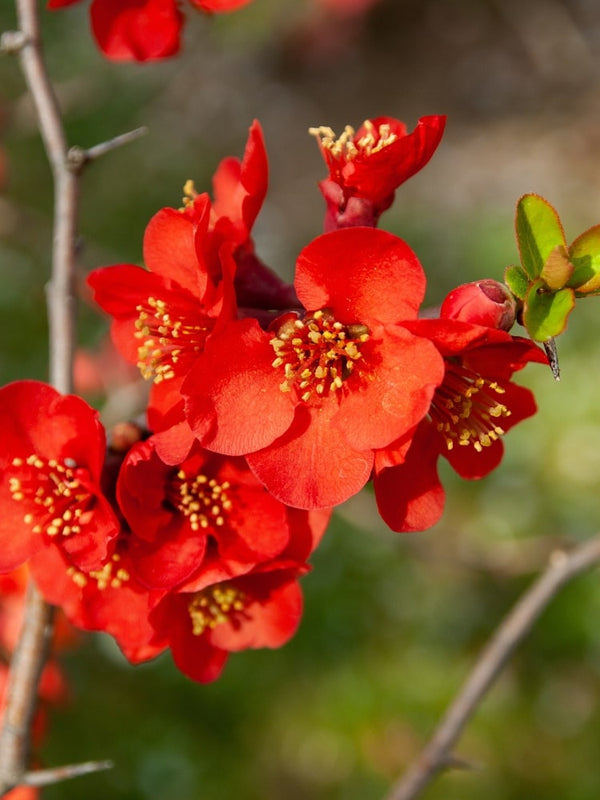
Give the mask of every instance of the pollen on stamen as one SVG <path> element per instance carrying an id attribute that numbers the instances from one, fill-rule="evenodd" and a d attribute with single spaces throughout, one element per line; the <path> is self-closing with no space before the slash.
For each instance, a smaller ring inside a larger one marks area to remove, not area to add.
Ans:
<path id="1" fill-rule="evenodd" d="M 233 613 L 244 611 L 246 594 L 231 586 L 221 584 L 207 589 L 194 595 L 188 605 L 188 611 L 192 625 L 192 633 L 196 636 L 202 635 L 207 629 L 211 630 L 228 621 Z"/>
<path id="2" fill-rule="evenodd" d="M 44 533 L 52 539 L 58 537 L 69 537 L 80 532 L 79 521 L 84 510 L 89 508 L 95 501 L 94 497 L 75 475 L 76 461 L 67 458 L 61 463 L 55 459 L 45 460 L 33 453 L 25 459 L 13 459 L 13 466 L 25 470 L 20 477 L 13 476 L 9 477 L 9 490 L 13 501 L 24 504 L 23 522 L 32 528 L 34 534 Z"/>
<path id="3" fill-rule="evenodd" d="M 213 321 L 207 317 L 195 319 L 196 312 L 191 308 L 189 319 L 179 311 L 177 315 L 165 300 L 149 296 L 145 303 L 135 306 L 139 316 L 135 322 L 134 337 L 142 341 L 138 347 L 138 358 L 137 365 L 144 379 L 153 380 L 157 383 L 174 378 L 177 374 L 173 366 L 180 363 L 184 357 L 194 358 L 203 350 L 206 338 L 213 326 Z"/>
<path id="4" fill-rule="evenodd" d="M 212 527 L 221 527 L 225 524 L 227 512 L 231 510 L 232 504 L 228 494 L 231 485 L 229 481 L 220 482 L 201 473 L 195 476 L 188 476 L 181 468 L 171 480 L 168 496 L 174 507 L 186 517 L 193 531 L 207 530 Z"/>
<path id="5" fill-rule="evenodd" d="M 512 411 L 504 404 L 499 402 L 494 395 L 505 393 L 505 389 L 496 382 L 492 382 L 456 364 L 449 364 L 444 381 L 436 391 L 433 399 L 430 415 L 438 431 L 444 439 L 448 452 L 456 445 L 464 447 L 472 446 L 476 452 L 481 453 L 483 449 L 491 446 L 506 432 L 498 423 L 498 419 L 510 417 Z"/>
<path id="6" fill-rule="evenodd" d="M 296 388 L 300 400 L 305 403 L 342 389 L 346 380 L 355 372 L 355 365 L 364 358 L 359 348 L 369 339 L 369 329 L 361 323 L 346 325 L 336 320 L 329 309 L 321 309 L 293 323 L 294 333 L 291 337 L 289 331 L 290 321 L 286 319 L 270 342 L 277 356 L 272 363 L 273 368 L 283 367 L 285 379 L 280 385 L 281 392 L 289 392 Z"/>

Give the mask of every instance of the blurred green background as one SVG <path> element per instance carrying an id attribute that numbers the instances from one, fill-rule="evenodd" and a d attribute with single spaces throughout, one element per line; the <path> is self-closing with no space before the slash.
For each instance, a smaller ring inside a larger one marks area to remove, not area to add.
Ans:
<path id="1" fill-rule="evenodd" d="M 408 240 L 426 268 L 432 305 L 458 283 L 484 277 L 501 278 L 504 266 L 516 260 L 512 218 L 517 197 L 532 190 L 546 196 L 560 211 L 570 240 L 600 219 L 600 8 L 594 0 L 382 0 L 363 16 L 340 18 L 310 0 L 258 0 L 230 16 L 207 20 L 189 9 L 182 57 L 158 65 L 117 65 L 102 60 L 89 35 L 86 3 L 54 14 L 42 12 L 49 66 L 62 104 L 70 142 L 87 147 L 142 124 L 150 127 L 148 136 L 92 165 L 83 178 L 80 280 L 96 265 L 140 261 L 143 230 L 161 206 L 177 206 L 187 177 L 203 190 L 222 156 L 242 154 L 248 126 L 256 116 L 263 125 L 271 166 L 270 192 L 255 229 L 256 248 L 266 262 L 290 277 L 297 251 L 321 231 L 323 208 L 316 184 L 325 171 L 308 126 L 327 124 L 338 130 L 379 114 L 400 117 L 412 127 L 421 114 L 448 113 L 447 133 L 429 166 L 402 188 L 380 225 Z M 341 507 L 304 581 L 306 613 L 298 636 L 283 650 L 237 654 L 215 685 L 197 686 L 178 673 L 167 656 L 143 667 L 130 668 L 107 637 L 91 636 L 63 660 L 73 693 L 69 706 L 53 711 L 40 757 L 47 766 L 96 758 L 114 758 L 115 770 L 47 789 L 48 800 L 223 800 L 376 800 L 414 757 L 467 673 L 483 643 L 555 548 L 585 539 L 599 529 L 600 413 L 597 398 L 600 357 L 599 299 L 581 301 L 559 345 L 563 380 L 557 384 L 543 367 L 533 366 L 519 378 L 537 392 L 539 414 L 509 433 L 504 464 L 482 483 L 464 483 L 442 465 L 448 500 L 444 520 L 426 534 L 394 535 L 378 520 L 372 496 L 367 490 Z M 555 600 L 470 724 L 456 751 L 479 769 L 442 776 L 426 793 L 431 800 L 597 800 L 600 792 L 600 582 L 597 572 L 578 579 Z M 17 61 L 4 56 L 0 64 L 0 121 L 8 172 L 0 199 L 0 381 L 46 377 L 47 345 L 44 298 L 51 240 L 52 185 Z M 81 345 L 100 347 L 107 324 L 83 301 L 81 311 Z M 0 4 L 0 29 L 15 27 L 11 1 Z M 129 394 L 110 414 L 128 413 Z"/>

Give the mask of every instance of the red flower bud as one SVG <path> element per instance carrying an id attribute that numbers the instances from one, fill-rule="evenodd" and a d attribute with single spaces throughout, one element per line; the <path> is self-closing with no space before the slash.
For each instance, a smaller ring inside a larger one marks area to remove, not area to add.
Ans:
<path id="1" fill-rule="evenodd" d="M 516 302 L 514 297 L 505 285 L 490 278 L 461 285 L 450 292 L 442 303 L 440 314 L 441 318 L 452 319 L 502 330 L 509 331 L 514 323 L 516 314 Z"/>

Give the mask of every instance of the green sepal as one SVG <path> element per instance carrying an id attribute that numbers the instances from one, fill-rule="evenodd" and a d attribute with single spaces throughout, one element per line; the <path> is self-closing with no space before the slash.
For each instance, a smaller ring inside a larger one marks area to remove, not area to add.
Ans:
<path id="1" fill-rule="evenodd" d="M 565 245 L 557 245 L 550 253 L 545 263 L 540 276 L 548 288 L 555 291 L 565 287 L 569 281 L 575 268 L 569 259 L 569 253 Z"/>
<path id="2" fill-rule="evenodd" d="M 532 339 L 542 342 L 547 341 L 563 332 L 567 323 L 567 319 L 575 304 L 575 294 L 572 288 L 564 288 L 554 292 L 547 291 L 543 281 L 539 280 L 532 283 L 525 299 L 523 313 L 523 323 Z"/>
<path id="3" fill-rule="evenodd" d="M 569 258 L 574 267 L 574 271 L 567 285 L 576 290 L 577 295 L 597 294 L 600 290 L 600 224 L 589 229 L 574 240 L 569 249 Z"/>
<path id="4" fill-rule="evenodd" d="M 522 266 L 512 265 L 505 268 L 504 281 L 514 296 L 521 300 L 525 298 L 530 284 L 530 280 Z"/>
<path id="5" fill-rule="evenodd" d="M 566 246 L 566 240 L 560 219 L 556 211 L 550 203 L 540 196 L 535 194 L 527 194 L 520 198 L 517 204 L 515 224 L 517 241 L 522 265 L 529 277 L 534 280 L 539 277 L 552 251 L 560 245 Z"/>

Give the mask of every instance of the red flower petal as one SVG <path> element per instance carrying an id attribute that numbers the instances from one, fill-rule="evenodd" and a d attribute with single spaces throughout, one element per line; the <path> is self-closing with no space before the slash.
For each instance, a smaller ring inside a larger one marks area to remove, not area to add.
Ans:
<path id="1" fill-rule="evenodd" d="M 392 324 L 415 318 L 425 293 L 425 275 L 417 257 L 404 241 L 389 233 L 375 228 L 344 228 L 319 236 L 302 250 L 298 258 L 295 285 L 298 297 L 305 308 L 311 311 L 330 307 L 337 319 L 346 324 L 361 322 L 369 326 L 375 323 Z"/>
<path id="2" fill-rule="evenodd" d="M 208 341 L 204 354 L 183 384 L 182 392 L 186 398 L 187 417 L 193 431 L 205 447 L 229 455 L 242 455 L 265 447 L 288 428 L 294 416 L 293 405 L 288 394 L 280 390 L 281 374 L 272 367 L 274 352 L 270 344 L 270 335 L 261 330 L 255 320 L 248 319 L 231 323 L 217 336 Z"/>
<path id="3" fill-rule="evenodd" d="M 274 496 L 294 507 L 308 509 L 332 507 L 344 501 L 359 491 L 369 479 L 373 463 L 373 453 L 368 449 L 362 452 L 349 446 L 342 430 L 332 423 L 338 408 L 335 399 L 319 407 L 299 406 L 293 423 L 285 434 L 266 448 L 247 456 L 248 463 L 259 478 L 269 489 Z"/>
<path id="4" fill-rule="evenodd" d="M 130 60 L 143 61 L 165 58 L 178 52 L 180 44 L 180 34 L 184 19 L 174 0 L 93 0 L 90 12 L 94 35 L 100 47 L 107 57 L 114 60 Z"/>
<path id="5" fill-rule="evenodd" d="M 144 260 L 149 270 L 154 274 L 175 282 L 195 296 L 204 297 L 208 283 L 208 270 L 199 268 L 195 237 L 195 226 L 189 218 L 175 209 L 163 208 L 152 217 L 145 230 L 143 245 Z"/>
<path id="6" fill-rule="evenodd" d="M 432 433 L 429 423 L 424 422 L 417 431 L 403 464 L 393 467 L 379 468 L 376 455 L 376 472 L 373 482 L 378 508 L 383 519 L 392 530 L 402 532 L 426 530 L 437 522 L 443 513 L 445 494 L 439 479 L 437 469 L 437 462 L 439 455 L 439 443 Z"/>

